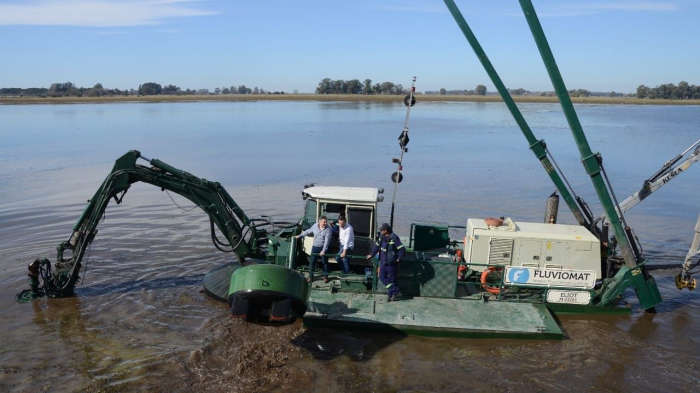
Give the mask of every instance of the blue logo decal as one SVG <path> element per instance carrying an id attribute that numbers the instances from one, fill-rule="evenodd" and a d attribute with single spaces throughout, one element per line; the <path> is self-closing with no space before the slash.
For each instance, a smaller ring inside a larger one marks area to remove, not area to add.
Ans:
<path id="1" fill-rule="evenodd" d="M 522 268 L 511 268 L 508 274 L 508 281 L 515 283 L 527 283 L 529 279 L 530 274 L 528 269 Z"/>

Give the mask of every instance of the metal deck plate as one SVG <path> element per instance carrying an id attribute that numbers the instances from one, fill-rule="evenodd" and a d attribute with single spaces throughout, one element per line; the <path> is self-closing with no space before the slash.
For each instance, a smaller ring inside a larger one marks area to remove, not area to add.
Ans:
<path id="1" fill-rule="evenodd" d="M 205 290 L 208 295 L 218 300 L 226 302 L 228 298 L 229 287 L 231 280 L 231 276 L 241 265 L 237 263 L 230 263 L 216 268 L 205 274 L 203 281 L 203 285 Z"/>
<path id="2" fill-rule="evenodd" d="M 368 330 L 393 330 L 408 334 L 443 337 L 520 338 L 547 339 L 561 339 L 563 334 L 553 317 L 544 305 L 538 304 L 495 301 L 483 302 L 479 300 L 418 297 L 388 303 L 384 295 L 363 294 L 344 292 L 331 293 L 327 290 L 313 290 L 310 297 L 308 310 L 304 317 L 305 326 L 352 328 Z"/>

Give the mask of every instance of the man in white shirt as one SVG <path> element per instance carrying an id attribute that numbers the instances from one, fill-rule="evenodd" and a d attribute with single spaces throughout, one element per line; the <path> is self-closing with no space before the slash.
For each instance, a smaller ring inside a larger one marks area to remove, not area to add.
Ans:
<path id="1" fill-rule="evenodd" d="M 340 247 L 336 259 L 340 268 L 343 273 L 350 273 L 350 268 L 348 255 L 352 250 L 354 246 L 354 231 L 351 225 L 348 224 L 345 216 L 341 215 L 338 219 L 339 231 L 339 239 Z"/>

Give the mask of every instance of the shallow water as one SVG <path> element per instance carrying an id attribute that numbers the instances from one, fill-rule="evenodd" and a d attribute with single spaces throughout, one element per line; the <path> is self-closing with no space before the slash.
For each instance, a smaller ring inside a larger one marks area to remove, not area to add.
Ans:
<path id="1" fill-rule="evenodd" d="M 561 316 L 560 321 L 567 338 L 562 342 L 432 339 L 341 331 L 303 329 L 299 323 L 277 329 L 229 321 L 226 306 L 201 294 L 201 280 L 205 272 L 231 260 L 210 245 L 207 219 L 198 210 L 182 211 L 160 190 L 136 183 L 120 205 L 111 205 L 91 250 L 84 279 L 72 299 L 45 299 L 29 304 L 15 304 L 13 295 L 26 287 L 26 264 L 38 257 L 55 258 L 55 246 L 66 238 L 84 206 L 120 155 L 133 148 L 204 178 L 221 182 L 249 216 L 270 215 L 279 220 L 292 220 L 301 216 L 300 190 L 305 183 L 384 187 L 391 198 L 391 158 L 399 154 L 397 142 L 405 115 L 404 105 L 360 102 L 233 102 L 197 103 L 0 106 L 0 325 L 4 334 L 0 348 L 0 391 L 148 390 L 179 391 L 329 391 L 557 391 L 570 388 L 610 391 L 687 391 L 696 389 L 700 364 L 700 316 L 698 294 L 674 289 L 675 270 L 654 272 L 665 300 L 654 315 L 639 310 L 632 291 L 625 294 L 633 306 L 632 316 Z M 546 198 L 554 188 L 502 103 L 419 103 L 412 112 L 410 142 L 397 201 L 396 231 L 405 234 L 413 221 L 447 222 L 464 226 L 467 217 L 510 216 L 517 220 L 541 221 Z M 582 105 L 577 108 L 594 151 L 601 151 L 620 200 L 635 191 L 663 163 L 699 138 L 700 107 Z M 700 206 L 697 201 L 700 170 L 692 168 L 631 211 L 628 219 L 654 263 L 681 263 L 689 247 Z M 520 104 L 536 136 L 545 140 L 572 184 L 598 214 L 600 210 L 559 106 L 552 104 Z M 574 223 L 562 203 L 559 222 Z M 380 214 L 387 220 L 390 203 L 382 203 Z M 174 200 L 185 209 L 191 204 L 174 194 Z"/>

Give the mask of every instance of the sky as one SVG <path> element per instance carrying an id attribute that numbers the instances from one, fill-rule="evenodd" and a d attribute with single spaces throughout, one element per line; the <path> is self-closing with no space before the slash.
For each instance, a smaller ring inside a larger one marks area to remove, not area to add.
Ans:
<path id="1" fill-rule="evenodd" d="M 271 90 L 313 92 L 322 78 L 389 81 L 409 87 L 415 74 L 417 91 L 445 89 L 472 89 L 479 84 L 495 89 L 441 0 L 355 0 L 351 1 L 279 0 L 0 0 L 0 87 L 48 87 L 53 83 L 69 81 L 86 88 L 100 82 L 106 88 L 138 88 L 139 83 L 152 82 L 194 89 L 243 85 Z M 700 85 L 700 29 L 696 28 L 700 15 L 700 1 L 694 0 L 532 0 L 568 88 L 601 91 L 633 92 L 640 83 L 649 86 L 683 81 Z M 517 0 L 456 0 L 458 5 L 507 87 L 537 91 L 553 90 Z"/>

